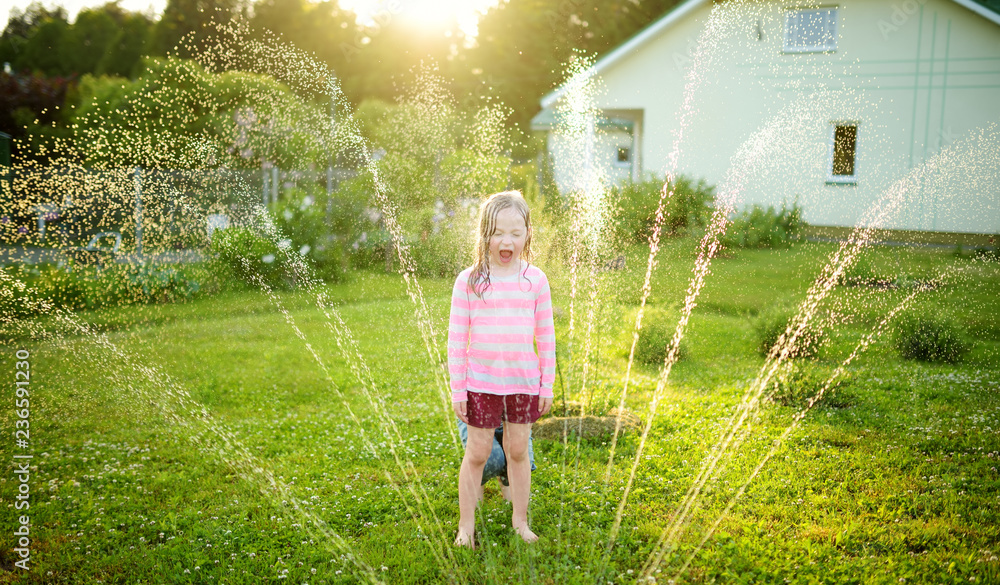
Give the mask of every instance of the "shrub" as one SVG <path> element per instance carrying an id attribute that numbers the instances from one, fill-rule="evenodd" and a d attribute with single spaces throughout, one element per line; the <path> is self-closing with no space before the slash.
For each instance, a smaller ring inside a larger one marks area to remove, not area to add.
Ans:
<path id="1" fill-rule="evenodd" d="M 275 223 L 281 232 L 289 241 L 290 250 L 303 256 L 314 268 L 318 277 L 328 281 L 339 282 L 347 275 L 349 243 L 355 240 L 364 207 L 358 192 L 349 188 L 339 189 L 331 197 L 318 185 L 305 189 L 297 188 L 287 191 L 281 201 L 274 208 Z"/>
<path id="2" fill-rule="evenodd" d="M 970 345 L 966 342 L 959 326 L 947 319 L 929 315 L 923 315 L 902 320 L 897 328 L 895 344 L 901 358 L 930 362 L 958 363 L 970 350 Z"/>
<path id="3" fill-rule="evenodd" d="M 287 261 L 287 250 L 279 248 L 278 244 L 246 228 L 232 227 L 215 231 L 209 248 L 216 261 L 247 285 L 254 287 L 259 286 L 255 279 L 261 279 L 264 283 L 273 288 L 285 289 L 294 287 L 294 282 L 283 266 Z"/>
<path id="4" fill-rule="evenodd" d="M 71 311 L 97 307 L 103 305 L 98 295 L 93 294 L 86 279 L 81 277 L 80 273 L 70 272 L 67 268 L 53 265 L 40 265 L 31 270 L 37 277 L 32 284 L 35 290 L 36 298 L 49 301 L 54 305 Z"/>
<path id="5" fill-rule="evenodd" d="M 58 308 L 72 311 L 122 305 L 186 301 L 211 287 L 204 285 L 210 276 L 204 267 L 196 265 L 167 265 L 146 263 L 124 264 L 112 263 L 100 270 L 90 267 L 44 265 L 30 266 L 18 265 L 3 269 L 17 283 L 10 287 L 11 294 L 0 295 L 0 311 L 17 318 L 29 317 L 38 312 L 28 309 L 34 301 L 42 301 Z"/>
<path id="6" fill-rule="evenodd" d="M 790 323 L 797 313 L 795 309 L 785 306 L 778 306 L 759 314 L 754 323 L 754 329 L 758 340 L 757 351 L 762 356 L 768 356 L 779 339 L 786 331 Z M 825 334 L 808 325 L 798 336 L 788 355 L 790 359 L 815 357 L 825 340 Z"/>
<path id="7" fill-rule="evenodd" d="M 92 306 L 163 303 L 191 300 L 202 288 L 202 284 L 187 274 L 185 270 L 177 266 L 148 263 L 132 263 L 128 264 L 113 264 L 106 267 L 90 286 Z"/>
<path id="8" fill-rule="evenodd" d="M 618 240 L 624 243 L 639 243 L 647 241 L 655 224 L 655 215 L 664 181 L 653 176 L 641 182 L 629 182 L 611 189 L 608 194 L 608 201 L 615 202 L 614 223 Z M 690 228 L 704 225 L 711 212 L 711 204 L 714 199 L 714 187 L 709 185 L 703 180 L 695 181 L 679 175 L 672 186 L 674 193 L 666 203 L 664 210 L 665 219 L 661 229 L 668 236 L 682 235 Z"/>
<path id="9" fill-rule="evenodd" d="M 737 214 L 721 239 L 723 246 L 730 249 L 743 248 L 755 249 L 760 248 L 781 248 L 790 246 L 793 242 L 798 241 L 806 224 L 802 219 L 802 209 L 796 201 L 790 208 L 784 202 L 779 212 L 772 206 L 765 208 L 757 204 Z"/>
<path id="10" fill-rule="evenodd" d="M 663 364 L 666 358 L 668 349 L 677 326 L 677 316 L 672 312 L 660 308 L 647 306 L 644 313 L 638 340 L 635 351 L 635 359 L 642 364 L 651 365 L 658 365 Z M 632 311 L 626 329 L 627 343 L 622 345 L 627 353 L 631 345 L 631 336 L 635 321 L 636 312 Z M 678 360 L 685 359 L 689 353 L 683 339 L 678 350 Z"/>
<path id="11" fill-rule="evenodd" d="M 859 257 L 849 266 L 846 269 L 838 281 L 838 284 L 852 286 L 862 285 L 878 281 L 880 277 L 869 260 L 864 257 Z"/>

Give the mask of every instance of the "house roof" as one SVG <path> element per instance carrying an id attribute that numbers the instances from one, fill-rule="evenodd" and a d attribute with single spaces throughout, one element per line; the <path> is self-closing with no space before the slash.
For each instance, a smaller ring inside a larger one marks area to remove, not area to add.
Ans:
<path id="1" fill-rule="evenodd" d="M 1000 25 L 1000 0 L 954 0 L 955 2 L 987 19 L 996 24 Z"/>
<path id="2" fill-rule="evenodd" d="M 639 32 L 596 62 L 586 73 L 589 76 L 599 74 L 627 55 L 658 35 L 694 11 L 713 0 L 686 0 Z M 996 24 L 1000 25 L 1000 0 L 952 0 L 958 4 Z M 566 91 L 567 86 L 563 85 L 541 98 L 541 104 L 544 110 L 552 106 Z"/>

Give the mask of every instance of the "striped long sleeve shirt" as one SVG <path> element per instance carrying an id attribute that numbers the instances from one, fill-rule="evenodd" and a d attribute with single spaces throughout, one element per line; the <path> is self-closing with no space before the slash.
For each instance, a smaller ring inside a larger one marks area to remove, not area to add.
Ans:
<path id="1" fill-rule="evenodd" d="M 472 268 L 464 269 L 456 279 L 452 296 L 448 343 L 448 360 L 453 402 L 467 401 L 467 391 L 499 395 L 524 394 L 552 397 L 555 374 L 555 338 L 550 290 L 546 275 L 534 265 L 520 270 L 517 274 L 505 277 L 491 276 L 491 283 L 480 298 L 469 286 L 468 281 Z"/>

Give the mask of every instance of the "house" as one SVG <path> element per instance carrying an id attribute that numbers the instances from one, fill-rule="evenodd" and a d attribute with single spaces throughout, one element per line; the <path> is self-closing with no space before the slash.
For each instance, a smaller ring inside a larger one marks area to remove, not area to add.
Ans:
<path id="1" fill-rule="evenodd" d="M 810 225 L 847 228 L 866 223 L 866 215 L 886 193 L 899 192 L 904 205 L 881 226 L 899 230 L 977 234 L 1000 234 L 1000 149 L 996 125 L 1000 120 L 1000 3 L 996 0 L 841 0 L 829 3 L 688 0 L 594 63 L 586 74 L 602 88 L 591 98 L 601 117 L 589 150 L 608 181 L 636 180 L 674 168 L 677 172 L 721 186 L 728 180 L 740 183 L 738 208 L 750 204 L 775 205 L 798 200 Z M 570 82 L 542 98 L 542 110 L 532 121 L 533 130 L 544 131 L 556 183 L 565 193 L 579 174 L 581 150 L 569 148 L 560 124 L 573 88 Z M 756 150 L 739 149 L 762 135 Z"/>

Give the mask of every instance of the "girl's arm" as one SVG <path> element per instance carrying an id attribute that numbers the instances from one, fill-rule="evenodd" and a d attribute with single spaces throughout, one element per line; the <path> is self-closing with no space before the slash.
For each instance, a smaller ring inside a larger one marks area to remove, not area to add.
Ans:
<path id="1" fill-rule="evenodd" d="M 453 403 L 467 401 L 467 388 L 466 384 L 468 347 L 470 331 L 470 299 L 467 278 L 463 278 L 464 272 L 456 279 L 452 294 L 447 353 L 448 357 L 448 365 Z"/>
<path id="2" fill-rule="evenodd" d="M 553 394 L 553 385 L 555 377 L 555 337 L 550 288 L 546 277 L 542 276 L 539 293 L 535 303 L 535 327 L 534 334 L 539 355 L 539 365 L 541 373 L 541 385 L 539 397 L 544 398 L 551 398 Z"/>

